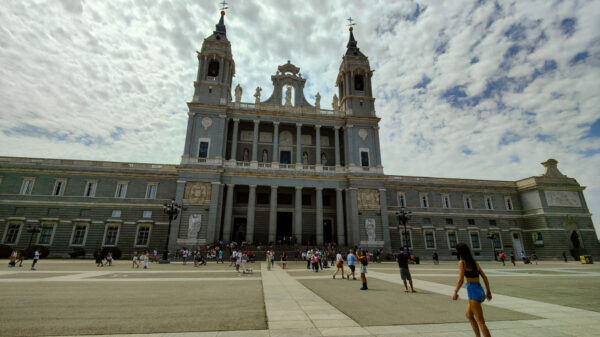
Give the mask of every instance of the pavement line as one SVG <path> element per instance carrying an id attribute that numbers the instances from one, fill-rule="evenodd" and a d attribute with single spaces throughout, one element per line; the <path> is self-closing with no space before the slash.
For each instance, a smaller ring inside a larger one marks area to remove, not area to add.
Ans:
<path id="1" fill-rule="evenodd" d="M 494 294 L 493 300 L 484 302 L 487 305 L 498 307 L 504 309 L 525 313 L 531 315 L 549 319 L 560 319 L 572 317 L 584 317 L 590 319 L 600 319 L 600 313 L 596 312 L 548 303 L 504 295 Z M 417 279 L 413 279 L 416 288 L 448 296 L 452 294 L 454 290 L 454 286 L 450 286 L 438 283 Z M 368 276 L 393 283 L 400 284 L 404 284 L 398 275 L 375 272 L 369 272 Z M 467 299 L 465 287 L 462 287 L 458 295 Z"/>
<path id="2" fill-rule="evenodd" d="M 278 333 L 288 334 L 292 331 L 303 335 L 328 336 L 361 335 L 372 335 L 356 322 L 320 297 L 292 277 L 284 270 L 277 266 L 270 271 L 266 269 L 266 264 L 261 264 L 262 283 L 268 324 L 272 336 Z"/>

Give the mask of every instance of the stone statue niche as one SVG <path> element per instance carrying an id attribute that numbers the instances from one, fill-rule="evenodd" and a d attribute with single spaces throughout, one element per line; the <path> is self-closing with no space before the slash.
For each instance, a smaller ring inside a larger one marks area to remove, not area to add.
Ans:
<path id="1" fill-rule="evenodd" d="M 290 86 L 286 86 L 285 93 L 285 102 L 284 106 L 289 107 L 293 106 L 292 105 L 292 87 Z"/>
<path id="2" fill-rule="evenodd" d="M 306 81 L 307 80 L 300 75 L 300 69 L 292 64 L 288 61 L 286 64 L 279 66 L 276 74 L 271 76 L 274 89 L 272 95 L 265 101 L 261 103 L 264 104 L 291 107 L 313 107 L 306 99 L 303 92 Z"/>
<path id="3" fill-rule="evenodd" d="M 265 148 L 262 153 L 262 162 L 266 163 L 267 161 L 268 163 L 268 152 Z"/>
<path id="4" fill-rule="evenodd" d="M 242 89 L 240 85 L 238 84 L 235 88 L 235 103 L 240 103 L 241 101 L 242 93 Z"/>

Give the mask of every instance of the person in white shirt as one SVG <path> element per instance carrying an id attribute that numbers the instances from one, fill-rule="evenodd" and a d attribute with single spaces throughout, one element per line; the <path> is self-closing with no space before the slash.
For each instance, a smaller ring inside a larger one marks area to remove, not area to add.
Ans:
<path id="1" fill-rule="evenodd" d="M 236 253 L 236 270 L 239 274 L 240 270 L 240 266 L 242 262 L 242 252 L 240 251 Z"/>
<path id="2" fill-rule="evenodd" d="M 333 275 L 333 279 L 335 279 L 335 277 L 340 270 L 341 270 L 342 278 L 343 279 L 345 278 L 344 273 L 343 265 L 343 261 L 344 261 L 341 253 L 338 251 L 335 258 L 336 264 L 336 270 Z"/>
<path id="3" fill-rule="evenodd" d="M 31 265 L 31 270 L 36 270 L 35 266 L 37 263 L 40 257 L 40 254 L 38 249 L 36 249 L 34 253 L 32 267 Z"/>

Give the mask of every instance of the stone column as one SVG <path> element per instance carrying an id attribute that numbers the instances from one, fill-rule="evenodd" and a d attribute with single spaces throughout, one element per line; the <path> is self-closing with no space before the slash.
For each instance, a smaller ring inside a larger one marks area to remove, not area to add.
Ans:
<path id="1" fill-rule="evenodd" d="M 232 219 L 232 211 L 234 191 L 235 184 L 228 184 L 227 187 L 226 197 L 225 212 L 224 219 L 223 236 L 223 240 L 227 241 L 231 241 Z"/>
<path id="2" fill-rule="evenodd" d="M 215 238 L 217 230 L 217 217 L 219 196 L 220 182 L 212 182 L 211 187 L 212 185 L 211 192 L 211 199 L 209 209 L 209 213 L 207 233 L 206 240 L 207 243 L 211 243 L 215 242 Z"/>
<path id="3" fill-rule="evenodd" d="M 321 152 L 320 135 L 320 131 L 321 125 L 315 125 L 316 137 L 315 141 L 316 149 L 316 157 L 315 164 L 317 165 L 321 165 Z"/>
<path id="4" fill-rule="evenodd" d="M 238 136 L 239 130 L 238 132 L 239 126 L 239 119 L 235 118 L 234 120 L 233 118 L 234 123 L 233 130 L 232 139 L 232 143 L 230 159 L 234 161 L 237 160 L 237 146 Z"/>
<path id="5" fill-rule="evenodd" d="M 352 245 L 360 245 L 360 237 L 359 232 L 360 234 L 359 224 L 360 226 L 359 220 L 358 207 L 357 192 L 357 188 L 349 188 L 350 200 L 350 215 L 351 225 L 349 231 L 352 235 Z"/>
<path id="6" fill-rule="evenodd" d="M 383 189 L 379 189 L 380 195 L 381 222 L 382 226 L 384 241 L 384 251 L 387 253 L 391 253 L 391 241 L 389 227 L 389 219 L 387 209 L 387 198 L 386 189 L 382 188 Z"/>
<path id="7" fill-rule="evenodd" d="M 194 113 L 190 112 L 188 112 L 188 121 L 186 134 L 186 138 L 184 148 L 184 152 L 183 157 L 189 158 L 193 156 L 191 152 L 191 142 L 193 129 Z"/>
<path id="8" fill-rule="evenodd" d="M 323 227 L 323 198 L 322 194 L 323 192 L 323 188 L 317 186 L 316 191 L 316 235 L 317 245 L 322 245 L 324 240 Z"/>
<path id="9" fill-rule="evenodd" d="M 279 122 L 275 121 L 277 122 L 273 122 L 274 126 L 273 143 L 272 163 L 279 163 L 279 143 L 278 145 L 279 139 Z"/>
<path id="10" fill-rule="evenodd" d="M 302 164 L 302 160 L 301 143 L 301 130 L 302 124 L 300 123 L 296 123 L 297 130 L 296 141 L 296 165 L 298 165 Z"/>
<path id="11" fill-rule="evenodd" d="M 278 186 L 271 186 L 270 203 L 269 223 L 268 240 L 270 242 L 276 242 L 277 218 L 277 200 Z"/>
<path id="12" fill-rule="evenodd" d="M 300 244 L 302 243 L 302 187 L 296 186 L 295 189 L 295 215 L 294 234 L 297 243 Z"/>
<path id="13" fill-rule="evenodd" d="M 337 228 L 337 242 L 338 246 L 345 246 L 344 224 L 343 205 L 342 194 L 343 188 L 336 188 L 336 212 L 337 218 L 336 216 Z"/>
<path id="14" fill-rule="evenodd" d="M 247 214 L 246 237 L 246 241 L 250 243 L 254 242 L 253 241 L 254 231 L 255 216 L 256 194 L 256 185 L 249 185 L 249 190 L 248 203 Z"/>
<path id="15" fill-rule="evenodd" d="M 254 131 L 253 136 L 252 155 L 251 160 L 252 162 L 256 162 L 258 161 L 257 157 L 259 132 L 259 126 L 260 120 L 254 120 Z"/>
<path id="16" fill-rule="evenodd" d="M 229 121 L 230 119 L 225 117 L 224 115 L 218 116 L 223 119 L 224 130 L 224 134 L 220 141 L 221 151 L 220 157 L 219 159 L 225 160 L 226 156 L 227 143 L 228 135 L 228 129 Z"/>
<path id="17" fill-rule="evenodd" d="M 340 158 L 340 148 L 339 135 L 339 131 L 340 127 L 339 126 L 335 126 L 334 129 L 334 133 L 335 153 L 335 166 L 338 167 L 341 165 Z"/>

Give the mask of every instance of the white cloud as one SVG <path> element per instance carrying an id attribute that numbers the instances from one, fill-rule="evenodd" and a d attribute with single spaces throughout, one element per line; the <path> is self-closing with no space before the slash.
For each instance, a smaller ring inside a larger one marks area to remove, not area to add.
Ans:
<path id="1" fill-rule="evenodd" d="M 575 1 L 552 3 L 544 0 L 503 2 L 447 1 L 376 1 L 372 2 L 324 1 L 297 2 L 272 0 L 232 2 L 225 19 L 236 65 L 234 83 L 243 85 L 243 101 L 252 101 L 255 86 L 263 87 L 263 98 L 271 95 L 270 75 L 289 58 L 308 79 L 304 93 L 309 101 L 319 91 L 323 107 L 328 107 L 335 89 L 334 83 L 348 37 L 344 19 L 351 15 L 359 22 L 354 35 L 376 71 L 373 78 L 378 116 L 382 117 L 381 139 L 385 169 L 387 174 L 514 180 L 542 173 L 540 162 L 552 157 L 560 161 L 560 170 L 587 186 L 586 195 L 591 212 L 600 213 L 599 138 L 585 138 L 588 126 L 598 118 L 600 75 L 600 3 L 596 1 Z M 178 163 L 183 146 L 187 116 L 186 102 L 191 99 L 197 68 L 196 50 L 200 50 L 203 39 L 212 33 L 219 17 L 217 2 L 176 1 L 142 2 L 140 1 L 14 1 L 4 5 L 0 15 L 0 133 L 2 155 L 149 162 Z M 468 96 L 457 100 L 464 108 L 452 107 L 442 95 L 455 86 Z M 566 35 L 560 23 L 567 18 L 574 18 L 574 32 Z M 556 68 L 532 79 L 548 60 L 556 62 Z M 589 55 L 585 61 L 571 67 L 573 56 L 586 50 Z M 504 59 L 508 49 L 517 45 L 520 49 L 511 60 Z M 499 145 L 509 131 L 514 142 Z M 426 88 L 414 87 L 429 78 Z M 488 95 L 491 82 L 499 85 Z M 506 35 L 515 25 L 523 28 Z"/>

